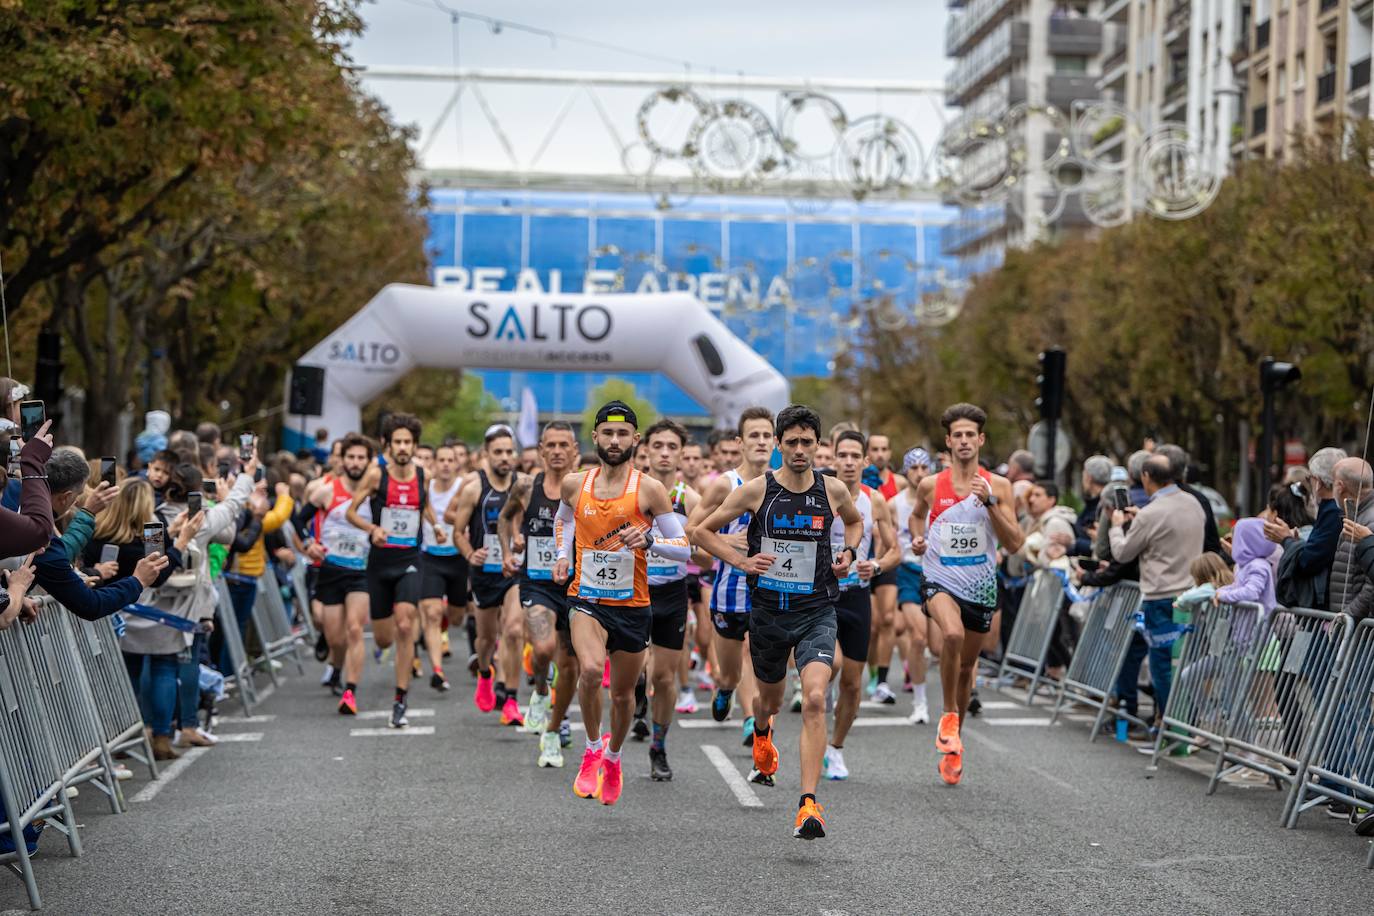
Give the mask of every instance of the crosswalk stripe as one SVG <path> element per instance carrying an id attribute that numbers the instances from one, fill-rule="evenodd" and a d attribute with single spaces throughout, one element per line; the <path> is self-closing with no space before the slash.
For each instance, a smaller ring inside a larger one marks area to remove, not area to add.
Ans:
<path id="1" fill-rule="evenodd" d="M 391 714 L 389 710 L 370 710 L 361 712 L 355 717 L 358 719 L 388 719 Z M 435 716 L 435 709 L 431 708 L 412 708 L 407 710 L 407 718 L 431 718 Z"/>
<path id="2" fill-rule="evenodd" d="M 244 732 L 242 733 L 231 733 L 215 734 L 219 743 L 232 743 L 255 742 L 261 741 L 264 736 L 263 732 Z"/>
<path id="3" fill-rule="evenodd" d="M 434 726 L 415 726 L 399 729 L 393 729 L 389 727 L 371 728 L 355 728 L 350 730 L 350 737 L 398 737 L 434 735 L 435 731 Z"/>

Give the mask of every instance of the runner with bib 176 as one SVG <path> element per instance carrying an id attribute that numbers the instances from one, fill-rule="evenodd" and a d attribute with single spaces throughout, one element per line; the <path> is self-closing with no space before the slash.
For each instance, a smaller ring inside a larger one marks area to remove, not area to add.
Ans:
<path id="1" fill-rule="evenodd" d="M 960 733 L 969 704 L 983 635 L 989 632 L 997 605 L 997 542 L 1009 552 L 1018 551 L 1024 537 L 1014 515 L 1011 484 L 1006 478 L 988 473 L 978 465 L 979 452 L 985 441 L 986 412 L 973 405 L 962 403 L 947 408 L 941 421 L 953 461 L 952 467 L 919 481 L 911 518 L 912 551 L 923 557 L 923 609 L 943 634 L 940 662 L 944 707 L 935 744 L 942 756 L 938 770 L 947 784 L 957 785 L 963 772 L 963 748 Z"/>
<path id="2" fill-rule="evenodd" d="M 826 742 L 825 695 L 832 673 L 836 648 L 838 583 L 857 559 L 864 519 L 843 482 L 814 473 L 810 465 L 821 435 L 819 414 L 805 406 L 793 405 L 779 413 L 774 427 L 785 464 L 732 490 L 721 506 L 703 519 L 693 534 L 704 549 L 748 575 L 751 594 L 749 633 L 750 655 L 759 687 L 755 713 L 752 781 L 770 783 L 778 767 L 778 754 L 773 737 L 773 718 L 782 704 L 789 657 L 794 654 L 804 693 L 800 745 L 801 794 L 793 835 L 806 840 L 824 837 L 823 809 L 815 800 Z M 748 512 L 747 554 L 734 547 L 718 530 Z M 831 528 L 837 516 L 844 521 L 843 545 L 837 554 L 831 547 Z"/>

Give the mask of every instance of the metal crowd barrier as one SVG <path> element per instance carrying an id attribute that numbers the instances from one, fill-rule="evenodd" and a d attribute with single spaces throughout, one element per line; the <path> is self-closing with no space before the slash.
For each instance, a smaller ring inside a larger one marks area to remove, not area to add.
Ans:
<path id="1" fill-rule="evenodd" d="M 303 559 L 298 559 L 289 572 L 292 586 L 294 606 L 304 628 L 308 642 L 312 645 L 317 641 L 319 634 L 315 626 L 311 611 L 309 590 L 307 586 L 306 565 Z"/>
<path id="2" fill-rule="evenodd" d="M 1108 715 L 1126 718 L 1144 726 L 1144 722 L 1113 706 L 1117 680 L 1135 630 L 1135 621 L 1141 598 L 1137 582 L 1119 582 L 1094 596 L 1087 609 L 1073 656 L 1056 698 L 1052 721 L 1056 722 L 1067 701 L 1098 710 L 1088 738 L 1094 742 Z"/>
<path id="3" fill-rule="evenodd" d="M 1355 807 L 1374 808 L 1374 619 L 1365 619 L 1355 626 L 1345 628 L 1345 645 L 1338 673 L 1329 691 L 1323 715 L 1315 728 L 1312 744 L 1299 767 L 1284 815 L 1284 822 L 1289 829 L 1295 827 L 1301 814 L 1320 804 L 1336 800 Z M 1365 867 L 1374 868 L 1374 846 L 1370 848 Z"/>
<path id="4" fill-rule="evenodd" d="M 150 778 L 157 778 L 157 769 L 149 740 L 145 731 L 138 700 L 122 658 L 117 637 L 109 620 L 85 621 L 67 614 L 74 632 L 76 651 L 89 681 L 94 699 L 94 707 L 104 741 L 112 755 L 122 753 L 148 767 Z"/>
<path id="5" fill-rule="evenodd" d="M 274 684 L 278 682 L 271 662 L 280 658 L 291 656 L 299 674 L 304 675 L 305 671 L 300 652 L 301 638 L 293 630 L 275 573 L 269 570 L 259 577 L 253 611 L 253 619 L 266 660 L 266 669 Z"/>
<path id="6" fill-rule="evenodd" d="M 1028 706 L 1033 705 L 1040 683 L 1055 689 L 1059 684 L 1056 680 L 1045 675 L 1046 658 L 1064 596 L 1063 584 L 1059 578 L 1048 570 L 1037 570 L 1032 575 L 1024 593 L 1002 659 L 998 675 L 999 681 L 1005 683 L 1013 676 L 1022 676 L 1030 679 L 1024 701 Z"/>
<path id="7" fill-rule="evenodd" d="M 232 688 L 237 695 L 245 716 L 251 716 L 253 708 L 259 701 L 253 678 L 253 666 L 248 657 L 226 582 L 221 578 L 215 581 L 216 595 L 216 621 L 229 657 L 232 671 L 224 672 L 227 690 Z"/>
<path id="8" fill-rule="evenodd" d="M 0 832 L 9 834 L 14 851 L 0 854 L 0 862 L 23 879 L 32 907 L 42 907 L 24 831 L 42 820 L 65 836 L 72 856 L 83 854 L 78 827 L 66 789 L 78 783 L 98 781 L 109 795 L 114 812 L 122 811 L 122 797 L 113 778 L 113 748 L 102 711 L 113 709 L 133 698 L 133 689 L 121 656 L 105 648 L 115 640 L 109 620 L 84 625 L 105 632 L 97 637 L 99 650 L 90 643 L 90 633 L 73 628 L 69 613 L 50 598 L 41 598 L 37 622 L 15 624 L 0 633 L 0 794 L 4 818 Z M 117 694 L 102 706 L 99 702 L 108 685 Z M 135 723 L 141 738 L 142 721 Z"/>

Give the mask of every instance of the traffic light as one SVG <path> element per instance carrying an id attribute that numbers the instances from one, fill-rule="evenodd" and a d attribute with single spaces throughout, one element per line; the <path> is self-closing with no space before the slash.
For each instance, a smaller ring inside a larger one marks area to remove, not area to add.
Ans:
<path id="1" fill-rule="evenodd" d="M 1056 421 L 1061 417 L 1064 400 L 1066 361 L 1066 354 L 1061 348 L 1051 348 L 1039 355 L 1041 372 L 1037 379 L 1040 394 L 1036 402 L 1042 419 Z"/>

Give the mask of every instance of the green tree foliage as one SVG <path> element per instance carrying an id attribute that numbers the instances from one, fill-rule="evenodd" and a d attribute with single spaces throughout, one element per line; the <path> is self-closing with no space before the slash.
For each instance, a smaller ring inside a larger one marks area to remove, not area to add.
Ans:
<path id="1" fill-rule="evenodd" d="M 1225 182 L 1216 201 L 1198 217 L 1176 223 L 1146 218 L 1090 236 L 1008 252 L 1003 267 L 978 279 L 957 318 L 946 326 L 867 334 L 845 383 L 860 398 L 867 425 L 886 429 L 903 441 L 940 440 L 939 416 L 947 404 L 968 399 L 988 408 L 990 450 L 1000 456 L 1021 445 L 1035 414 L 1037 355 L 1048 346 L 1062 345 L 1069 353 L 1065 416 L 1080 456 L 1101 449 L 1123 457 L 1149 435 L 1182 443 L 1224 493 L 1245 457 L 1239 436 L 1244 421 L 1256 432 L 1260 409 L 1257 362 L 1266 355 L 1299 363 L 1305 375 L 1299 387 L 1280 396 L 1280 434 L 1302 437 L 1310 449 L 1331 443 L 1362 448 L 1374 367 L 1374 178 L 1369 167 L 1374 131 L 1367 121 L 1337 132 L 1343 139 L 1294 139 L 1288 163 L 1249 162 Z"/>
<path id="2" fill-rule="evenodd" d="M 456 439 L 475 447 L 481 445 L 486 429 L 501 418 L 501 405 L 496 397 L 485 391 L 481 379 L 475 375 L 464 375 L 449 404 L 436 414 L 432 425 L 426 421 L 426 438 L 437 443 L 447 439 Z M 432 427 L 433 433 L 428 432 Z"/>
<path id="3" fill-rule="evenodd" d="M 0 105 L 0 208 L 0 250 L 5 258 L 9 311 L 21 333 L 43 324 L 62 331 L 68 348 L 67 382 L 86 388 L 86 445 L 102 451 L 112 446 L 117 411 L 146 390 L 182 424 L 221 414 L 215 404 L 228 399 L 232 416 L 278 400 L 286 367 L 388 282 L 424 280 L 424 193 L 416 194 L 407 182 L 416 162 L 406 133 L 358 85 L 343 45 L 361 29 L 356 0 L 227 0 L 213 5 L 192 0 L 0 0 Z M 13 334 L 18 365 L 25 365 L 33 334 Z"/>
<path id="4" fill-rule="evenodd" d="M 584 440 L 589 442 L 594 428 L 595 415 L 602 405 L 612 400 L 620 400 L 627 404 L 635 411 L 639 428 L 641 432 L 657 420 L 656 410 L 648 400 L 640 396 L 634 384 L 623 379 L 611 378 L 597 386 L 589 392 L 581 423 Z"/>

